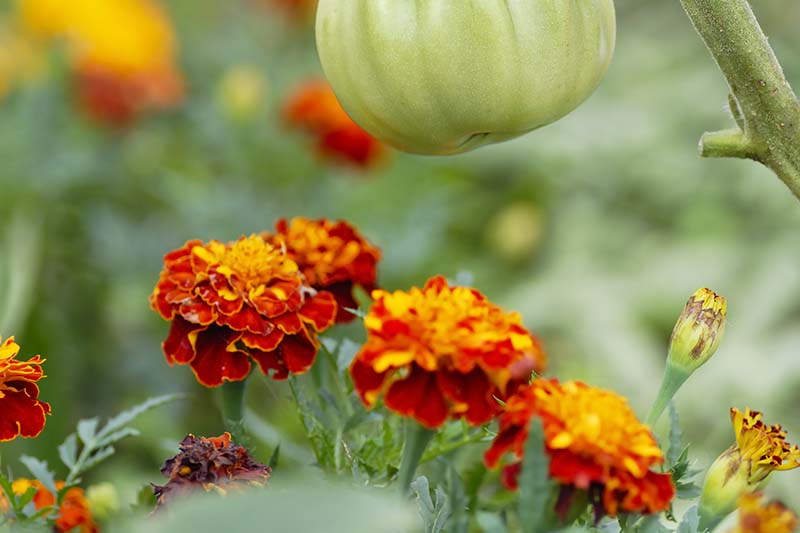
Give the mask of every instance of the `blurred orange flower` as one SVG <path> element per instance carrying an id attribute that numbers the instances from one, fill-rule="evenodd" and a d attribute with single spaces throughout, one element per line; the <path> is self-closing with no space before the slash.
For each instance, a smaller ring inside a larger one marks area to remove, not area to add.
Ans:
<path id="1" fill-rule="evenodd" d="M 78 96 L 85 109 L 95 118 L 115 124 L 126 124 L 142 112 L 172 107 L 181 102 L 184 92 L 183 80 L 176 64 L 176 47 L 174 31 L 167 15 L 155 0 L 20 0 L 21 17 L 29 29 L 42 37 L 61 37 L 67 42 L 75 75 Z"/>
<path id="2" fill-rule="evenodd" d="M 317 80 L 306 83 L 295 90 L 285 105 L 284 114 L 289 125 L 306 131 L 316 138 L 319 152 L 323 157 L 347 161 L 361 167 L 367 167 L 379 160 L 386 150 L 383 144 L 372 137 L 351 120 L 341 107 L 330 85 L 324 81 Z"/>
<path id="3" fill-rule="evenodd" d="M 50 405 L 38 399 L 39 389 L 36 383 L 44 376 L 41 366 L 44 360 L 38 355 L 26 361 L 19 361 L 15 359 L 20 349 L 13 336 L 8 338 L 3 343 L 0 337 L 0 441 L 7 441 L 12 440 L 19 436 L 26 437 L 37 437 L 44 428 L 46 417 L 50 412 Z"/>
<path id="4" fill-rule="evenodd" d="M 369 243 L 354 226 L 343 220 L 333 222 L 326 219 L 312 220 L 298 216 L 290 221 L 281 218 L 276 225 L 276 232 L 269 240 L 276 246 L 285 247 L 289 256 L 297 263 L 308 284 L 316 289 L 330 291 L 335 296 L 338 306 L 337 323 L 349 322 L 356 318 L 354 314 L 346 310 L 359 307 L 353 296 L 353 286 L 360 286 L 369 292 L 376 288 L 376 265 L 382 256 L 380 250 Z"/>
<path id="5" fill-rule="evenodd" d="M 218 437 L 205 438 L 187 435 L 180 444 L 180 453 L 166 461 L 160 472 L 170 479 L 164 486 L 153 485 L 158 507 L 168 503 L 178 497 L 198 490 L 224 492 L 241 489 L 251 486 L 264 486 L 270 477 L 271 470 L 268 466 L 255 462 L 244 447 L 231 442 L 231 435 L 226 432 Z"/>
<path id="6" fill-rule="evenodd" d="M 796 531 L 798 526 L 798 518 L 796 514 L 779 501 L 767 501 L 761 493 L 749 493 L 740 497 L 738 503 L 738 525 L 730 533 L 792 533 Z"/>
<path id="7" fill-rule="evenodd" d="M 163 348 L 168 363 L 189 364 L 201 384 L 212 388 L 225 382 L 244 380 L 251 370 L 251 357 L 267 376 L 272 369 L 274 379 L 286 379 L 289 373 L 302 373 L 309 369 L 315 359 L 319 344 L 316 333 L 333 325 L 336 314 L 336 303 L 332 293 L 315 290 L 306 284 L 297 264 L 281 248 L 271 245 L 263 236 L 253 235 L 230 243 L 191 241 L 164 256 L 165 265 L 150 300 L 152 308 L 172 324 Z"/>
<path id="8" fill-rule="evenodd" d="M 58 511 L 58 516 L 54 525 L 54 530 L 58 532 L 66 532 L 97 533 L 99 529 L 93 519 L 89 506 L 82 488 L 78 487 L 72 487 L 67 490 Z M 37 491 L 34 496 L 33 501 L 35 508 L 39 510 L 56 505 L 56 497 L 42 485 L 40 481 L 21 478 L 15 480 L 12 485 L 13 492 L 18 495 L 25 494 L 30 487 L 35 487 Z M 64 483 L 60 481 L 55 484 L 59 491 L 64 487 Z"/>
<path id="9" fill-rule="evenodd" d="M 309 20 L 315 12 L 317 4 L 317 0 L 255 0 L 266 7 L 282 10 L 288 14 L 293 19 L 299 21 Z"/>
<path id="10" fill-rule="evenodd" d="M 380 394 L 385 392 L 384 402 L 389 409 L 413 418 L 426 427 L 433 428 L 440 426 L 450 417 L 463 417 L 472 425 L 487 423 L 500 410 L 496 398 L 504 399 L 520 385 L 528 382 L 533 372 L 543 372 L 546 358 L 537 340 L 522 326 L 519 314 L 506 312 L 490 302 L 478 290 L 462 287 L 450 287 L 444 277 L 438 276 L 429 280 L 424 287 L 390 293 L 378 289 L 371 294 L 375 300 L 365 319 L 368 338 L 349 369 L 357 392 L 367 406 L 373 406 Z"/>
<path id="11" fill-rule="evenodd" d="M 550 475 L 562 485 L 557 509 L 563 514 L 569 508 L 575 489 L 587 491 L 598 518 L 602 515 L 616 516 L 618 512 L 654 513 L 668 508 L 676 492 L 670 474 L 653 472 L 650 467 L 663 463 L 664 457 L 649 428 L 638 421 L 626 400 L 615 393 L 574 381 L 561 383 L 553 379 L 537 379 L 508 399 L 499 418 L 500 429 L 491 447 L 484 455 L 487 467 L 495 467 L 507 452 L 513 453 L 518 460 L 522 458 L 531 418 L 540 418 L 544 427 L 546 451 L 550 457 Z M 507 487 L 515 490 L 520 465 L 518 461 L 504 468 L 503 480 Z"/>

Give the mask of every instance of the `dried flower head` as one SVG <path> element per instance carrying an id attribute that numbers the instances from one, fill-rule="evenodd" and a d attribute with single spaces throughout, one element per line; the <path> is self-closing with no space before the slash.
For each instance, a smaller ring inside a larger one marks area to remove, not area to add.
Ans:
<path id="1" fill-rule="evenodd" d="M 78 487 L 71 487 L 66 492 L 58 509 L 58 517 L 55 521 L 53 529 L 57 532 L 97 533 L 99 529 L 93 518 L 89 505 L 82 488 Z M 37 490 L 33 498 L 34 507 L 38 510 L 56 506 L 56 496 L 46 489 L 40 481 L 20 478 L 13 481 L 12 488 L 15 494 L 22 495 L 34 486 Z M 64 481 L 58 481 L 55 487 L 60 491 L 64 486 Z"/>
<path id="2" fill-rule="evenodd" d="M 515 488 L 531 420 L 535 417 L 541 419 L 544 430 L 546 451 L 550 458 L 550 476 L 562 486 L 562 498 L 571 495 L 575 489 L 587 491 L 598 515 L 616 516 L 620 512 L 653 513 L 666 509 L 676 493 L 670 475 L 650 470 L 656 465 L 663 463 L 664 458 L 649 428 L 638 421 L 625 398 L 611 392 L 574 381 L 561 383 L 555 380 L 537 379 L 508 399 L 499 418 L 500 430 L 492 445 L 485 455 L 485 463 L 490 467 L 496 466 L 505 454 L 511 452 L 517 460 L 505 468 L 503 479 L 508 488 Z"/>
<path id="3" fill-rule="evenodd" d="M 7 441 L 12 440 L 19 436 L 26 437 L 37 437 L 45 427 L 46 415 L 50 413 L 50 405 L 38 399 L 39 391 L 37 383 L 44 376 L 41 366 L 44 361 L 38 354 L 27 361 L 19 361 L 15 360 L 21 347 L 14 341 L 14 336 L 7 338 L 4 343 L 0 337 L 0 441 Z"/>
<path id="4" fill-rule="evenodd" d="M 229 243 L 192 241 L 165 256 L 165 267 L 151 297 L 151 306 L 165 319 L 171 321 L 170 333 L 163 346 L 168 363 L 189 364 L 201 384 L 211 387 L 221 385 L 224 381 L 243 381 L 250 372 L 252 358 L 264 373 L 276 379 L 285 379 L 289 373 L 302 373 L 309 369 L 316 357 L 319 344 L 316 333 L 332 326 L 336 313 L 336 301 L 331 293 L 315 290 L 307 285 L 297 265 L 281 248 L 270 245 L 263 236 L 252 235 Z"/>
<path id="5" fill-rule="evenodd" d="M 722 516 L 734 510 L 737 501 L 742 495 L 762 488 L 770 474 L 774 471 L 788 470 L 800 467 L 800 448 L 796 445 L 790 445 L 786 439 L 787 434 L 780 425 L 766 425 L 762 419 L 762 413 L 748 409 L 742 412 L 732 407 L 730 413 L 734 429 L 736 442 L 716 459 L 707 473 L 701 498 L 701 512 L 708 516 Z"/>
<path id="6" fill-rule="evenodd" d="M 490 302 L 478 290 L 462 287 L 450 287 L 445 278 L 438 276 L 429 280 L 424 287 L 390 293 L 379 289 L 373 292 L 374 302 L 365 319 L 368 338 L 351 365 L 350 372 L 357 392 L 367 406 L 372 406 L 383 392 L 386 407 L 402 415 L 412 417 L 425 426 L 432 428 L 440 426 L 450 417 L 462 417 L 475 426 L 488 422 L 499 410 L 498 398 L 503 400 L 520 385 L 528 382 L 532 373 L 544 371 L 545 356 L 537 340 L 523 327 L 519 313 L 507 313 Z"/>
<path id="7" fill-rule="evenodd" d="M 361 167 L 367 167 L 378 161 L 386 150 L 384 146 L 353 122 L 340 105 L 331 87 L 324 81 L 311 81 L 297 88 L 288 100 L 284 109 L 284 114 L 289 125 L 306 131 L 316 139 L 318 151 L 323 158 L 345 161 Z"/>
<path id="8" fill-rule="evenodd" d="M 729 533 L 792 533 L 798 530 L 798 518 L 796 514 L 779 501 L 768 501 L 761 493 L 747 493 L 738 499 L 738 525 Z"/>
<path id="9" fill-rule="evenodd" d="M 269 479 L 271 470 L 268 466 L 255 462 L 244 447 L 231 442 L 231 435 L 227 432 L 218 437 L 207 438 L 188 435 L 180 444 L 180 453 L 166 461 L 160 472 L 170 479 L 164 486 L 153 485 L 158 507 L 168 503 L 175 498 L 199 490 L 207 492 L 212 490 L 224 494 L 232 490 L 240 490 L 254 486 L 264 486 Z"/>
<path id="10" fill-rule="evenodd" d="M 310 285 L 316 289 L 329 291 L 335 296 L 338 306 L 337 323 L 348 322 L 354 319 L 355 315 L 346 309 L 353 309 L 359 307 L 353 296 L 353 288 L 358 285 L 368 292 L 376 288 L 376 266 L 381 256 L 380 250 L 369 243 L 354 226 L 343 220 L 333 222 L 326 219 L 312 220 L 300 216 L 289 221 L 282 219 L 276 223 L 276 233 L 269 239 L 274 245 L 285 247 L 289 256 L 296 262 Z"/>

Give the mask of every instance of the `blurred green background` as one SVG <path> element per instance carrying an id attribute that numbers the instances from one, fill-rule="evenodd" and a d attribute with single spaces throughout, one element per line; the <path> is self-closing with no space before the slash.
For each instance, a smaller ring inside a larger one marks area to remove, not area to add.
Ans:
<path id="1" fill-rule="evenodd" d="M 562 121 L 518 140 L 457 157 L 431 158 L 397 153 L 367 172 L 318 160 L 307 136 L 285 129 L 279 113 L 283 100 L 298 83 L 320 74 L 311 27 L 248 1 L 172 0 L 166 3 L 179 35 L 181 67 L 189 83 L 185 105 L 120 130 L 96 125 L 76 109 L 70 83 L 56 53 L 47 79 L 8 94 L 0 104 L 0 239 L 0 336 L 16 335 L 24 358 L 40 353 L 47 358 L 41 396 L 54 410 L 41 437 L 3 445 L 3 461 L 22 472 L 14 457 L 27 452 L 58 462 L 55 448 L 82 417 L 111 414 L 153 395 L 186 390 L 190 398 L 138 421 L 144 435 L 123 444 L 114 458 L 96 470 L 88 481 L 112 480 L 125 490 L 160 479 L 159 468 L 187 432 L 213 436 L 223 431 L 213 392 L 199 386 L 187 367 L 168 368 L 159 348 L 169 326 L 149 309 L 148 298 L 160 270 L 162 255 L 192 238 L 226 240 L 270 228 L 280 216 L 348 218 L 384 251 L 379 280 L 387 288 L 406 288 L 439 273 L 474 284 L 495 301 L 523 313 L 527 326 L 542 338 L 552 362 L 551 373 L 564 379 L 577 378 L 624 393 L 642 417 L 657 389 L 670 330 L 687 297 L 698 287 L 707 286 L 729 298 L 729 325 L 720 351 L 680 392 L 677 405 L 701 467 L 732 442 L 729 406 L 765 410 L 768 423 L 783 423 L 794 443 L 800 438 L 800 206 L 774 175 L 752 162 L 699 159 L 695 145 L 703 131 L 728 127 L 725 84 L 676 1 L 618 0 L 618 52 L 604 84 L 588 102 Z M 254 379 L 248 392 L 258 456 L 264 461 L 280 439 L 289 465 L 311 462 L 286 384 Z M 793 0 L 753 0 L 754 7 L 790 79 L 800 86 L 800 3 Z M 220 83 L 232 69 L 244 65 L 255 67 L 266 82 L 262 102 L 247 119 L 232 119 L 219 102 Z M 776 475 L 771 490 L 800 507 L 800 469 Z"/>

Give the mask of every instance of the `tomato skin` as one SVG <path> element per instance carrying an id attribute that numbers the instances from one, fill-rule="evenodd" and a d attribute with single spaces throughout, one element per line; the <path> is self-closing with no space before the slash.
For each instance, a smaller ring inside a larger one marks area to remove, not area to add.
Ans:
<path id="1" fill-rule="evenodd" d="M 596 89 L 608 69 L 614 49 L 616 27 L 613 0 L 319 0 L 316 29 L 317 45 L 322 66 L 344 109 L 361 126 L 378 139 L 403 151 L 425 154 L 451 154 L 510 139 L 553 122 L 576 108 Z"/>

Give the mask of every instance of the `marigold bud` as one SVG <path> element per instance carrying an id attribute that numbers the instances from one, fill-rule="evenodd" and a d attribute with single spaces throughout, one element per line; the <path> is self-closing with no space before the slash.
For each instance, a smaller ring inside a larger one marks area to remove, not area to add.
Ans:
<path id="1" fill-rule="evenodd" d="M 727 303 L 725 297 L 721 296 L 706 288 L 701 288 L 691 296 L 676 323 L 671 336 L 668 359 L 671 364 L 690 373 L 694 371 L 708 361 L 718 348 L 724 331 L 727 308 Z"/>
<path id="2" fill-rule="evenodd" d="M 114 485 L 108 482 L 104 482 L 90 486 L 86 492 L 86 497 L 88 504 L 93 516 L 100 521 L 106 520 L 119 511 L 120 507 L 118 491 Z"/>

